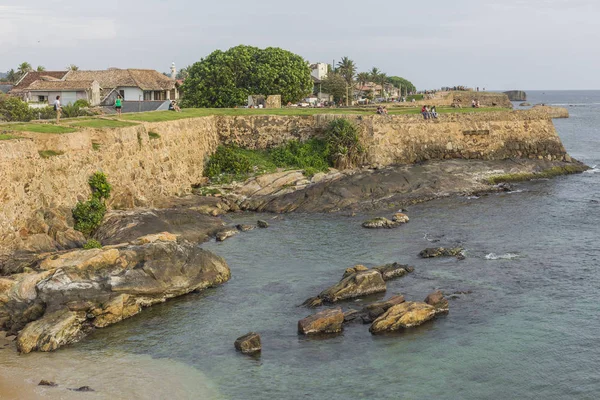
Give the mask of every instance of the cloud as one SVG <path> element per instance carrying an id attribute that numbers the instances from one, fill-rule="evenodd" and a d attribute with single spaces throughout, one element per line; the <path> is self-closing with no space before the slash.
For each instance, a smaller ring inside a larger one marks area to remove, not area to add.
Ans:
<path id="1" fill-rule="evenodd" d="M 98 40 L 108 40 L 116 38 L 117 32 L 115 21 L 107 18 L 55 15 L 36 9 L 17 6 L 0 6 L 0 46 L 4 48 L 21 48 L 41 45 L 45 48 L 57 48 L 83 46 L 85 41 Z"/>

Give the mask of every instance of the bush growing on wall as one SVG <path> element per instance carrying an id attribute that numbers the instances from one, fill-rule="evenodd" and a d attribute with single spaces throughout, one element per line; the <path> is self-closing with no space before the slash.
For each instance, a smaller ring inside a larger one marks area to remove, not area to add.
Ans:
<path id="1" fill-rule="evenodd" d="M 237 147 L 231 146 L 219 146 L 214 154 L 210 158 L 205 168 L 205 176 L 213 178 L 221 174 L 226 174 L 239 175 L 248 173 L 252 171 L 252 166 L 250 160 L 238 151 Z"/>
<path id="2" fill-rule="evenodd" d="M 327 154 L 329 161 L 334 168 L 343 169 L 357 166 L 363 161 L 364 153 L 364 149 L 360 142 L 359 132 L 355 124 L 346 119 L 340 118 L 332 120 L 325 130 L 325 140 L 327 148 Z"/>
<path id="3" fill-rule="evenodd" d="M 89 236 L 96 230 L 102 221 L 106 212 L 106 206 L 105 201 L 110 197 L 111 187 L 105 174 L 100 172 L 96 172 L 89 178 L 88 182 L 92 192 L 90 200 L 83 202 L 78 202 L 72 212 L 75 222 L 75 229 Z"/>

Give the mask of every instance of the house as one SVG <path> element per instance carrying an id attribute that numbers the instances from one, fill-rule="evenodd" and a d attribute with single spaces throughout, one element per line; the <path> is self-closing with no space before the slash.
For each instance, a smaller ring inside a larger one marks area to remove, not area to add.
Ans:
<path id="1" fill-rule="evenodd" d="M 61 95 L 62 104 L 74 103 L 76 100 L 83 99 L 87 101 L 93 106 L 112 106 L 117 96 L 121 95 L 125 102 L 156 102 L 161 104 L 168 100 L 179 99 L 179 84 L 174 80 L 155 70 L 141 69 L 123 69 L 111 68 L 107 70 L 91 71 L 57 71 L 29 72 L 23 76 L 11 90 L 10 94 L 17 95 L 27 102 L 47 105 L 52 103 L 56 96 Z M 139 105 L 136 109 L 142 109 Z"/>
<path id="2" fill-rule="evenodd" d="M 311 75 L 319 81 L 323 80 L 327 75 L 328 73 L 328 69 L 329 65 L 327 63 L 323 63 L 317 62 L 319 63 L 311 64 L 310 67 L 311 71 Z"/>
<path id="3" fill-rule="evenodd" d="M 141 69 L 120 69 L 112 68 L 107 70 L 93 71 L 70 71 L 64 78 L 65 81 L 97 81 L 100 86 L 100 103 L 93 105 L 113 105 L 117 96 L 120 94 L 124 101 L 157 101 L 174 100 L 179 99 L 179 90 L 176 81 L 155 70 Z"/>
<path id="4" fill-rule="evenodd" d="M 45 95 L 40 93 L 33 95 L 28 90 L 29 86 L 33 83 L 40 80 L 44 81 L 57 80 L 61 80 L 66 75 L 68 71 L 45 71 L 41 72 L 35 71 L 30 71 L 21 77 L 15 84 L 9 92 L 9 94 L 20 97 L 24 101 L 32 103 L 48 103 L 48 98 L 49 94 Z"/>

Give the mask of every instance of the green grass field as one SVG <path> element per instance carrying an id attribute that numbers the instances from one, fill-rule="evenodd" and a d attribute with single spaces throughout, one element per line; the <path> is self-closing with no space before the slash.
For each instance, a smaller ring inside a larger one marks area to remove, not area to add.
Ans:
<path id="1" fill-rule="evenodd" d="M 5 140 L 20 139 L 18 138 L 20 137 L 9 134 L 0 134 L 0 140 Z"/>
<path id="2" fill-rule="evenodd" d="M 263 115 L 306 116 L 321 114 L 337 114 L 368 115 L 375 114 L 375 107 L 369 108 L 293 108 L 271 109 L 252 109 L 242 108 L 234 109 L 230 108 L 224 109 L 209 109 L 205 108 L 191 109 L 183 109 L 181 113 L 177 113 L 172 111 L 163 111 L 129 114 L 123 115 L 121 119 L 131 121 L 156 122 L 160 122 L 215 115 L 234 116 Z M 439 114 L 451 113 L 492 112 L 509 111 L 509 109 L 497 108 L 468 108 L 456 109 L 448 107 L 449 108 L 437 108 Z M 388 107 L 389 115 L 402 115 L 419 114 L 421 107 Z"/>
<path id="3" fill-rule="evenodd" d="M 0 130 L 7 131 L 17 131 L 26 132 L 43 133 L 60 134 L 74 132 L 77 130 L 72 127 L 67 126 L 44 123 L 24 123 L 22 124 L 12 124 L 0 125 Z"/>
<path id="4" fill-rule="evenodd" d="M 99 119 L 93 119 L 82 121 L 75 122 L 69 125 L 76 127 L 89 128 L 101 129 L 108 128 L 118 128 L 139 125 L 133 122 L 117 120 L 109 119 L 97 118 Z"/>

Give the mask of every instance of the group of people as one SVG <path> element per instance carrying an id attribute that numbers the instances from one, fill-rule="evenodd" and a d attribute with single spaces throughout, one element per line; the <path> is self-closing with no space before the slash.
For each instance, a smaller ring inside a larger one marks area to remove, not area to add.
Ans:
<path id="1" fill-rule="evenodd" d="M 472 99 L 472 105 L 471 103 L 472 108 L 480 108 L 480 104 L 479 100 Z"/>
<path id="2" fill-rule="evenodd" d="M 430 108 L 426 105 L 424 105 L 421 110 L 421 113 L 426 120 L 429 119 L 437 118 L 438 114 L 435 105 Z"/>
<path id="3" fill-rule="evenodd" d="M 376 113 L 379 115 L 388 115 L 388 111 L 386 107 L 384 106 L 378 106 Z"/>

